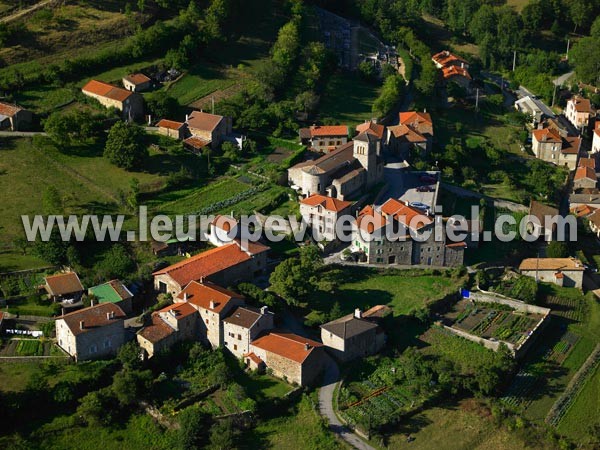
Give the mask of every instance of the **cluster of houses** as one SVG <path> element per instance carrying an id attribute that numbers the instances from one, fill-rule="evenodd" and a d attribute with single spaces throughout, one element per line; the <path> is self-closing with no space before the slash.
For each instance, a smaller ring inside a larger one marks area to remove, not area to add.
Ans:
<path id="1" fill-rule="evenodd" d="M 274 375 L 299 385 L 312 384 L 326 365 L 325 349 L 329 349 L 332 355 L 344 361 L 372 354 L 380 350 L 386 341 L 379 322 L 390 310 L 384 306 L 377 306 L 363 313 L 359 309 L 353 314 L 323 325 L 320 342 L 283 330 L 275 329 L 275 315 L 265 306 L 259 308 L 247 305 L 244 296 L 221 286 L 251 280 L 265 269 L 267 246 L 252 243 L 248 249 L 243 249 L 239 241 L 234 240 L 155 272 L 154 284 L 157 291 L 171 294 L 173 303 L 151 314 L 149 321 L 135 336 L 143 357 L 148 358 L 167 351 L 175 344 L 182 341 L 197 341 L 213 348 L 223 347 L 253 370 L 270 370 Z M 56 321 L 57 344 L 77 361 L 115 355 L 119 348 L 132 338 L 125 325 L 128 316 L 126 299 L 116 301 L 129 291 L 122 285 L 111 282 L 89 289 L 99 303 L 58 317 Z M 83 289 L 76 274 L 69 272 L 46 278 L 47 292 L 57 300 L 82 297 Z"/>
<path id="2" fill-rule="evenodd" d="M 466 89 L 469 89 L 472 78 L 468 71 L 469 67 L 469 63 L 461 57 L 454 54 L 447 50 L 432 55 L 432 60 L 437 68 L 441 70 L 441 77 L 444 83 L 453 82 Z"/>

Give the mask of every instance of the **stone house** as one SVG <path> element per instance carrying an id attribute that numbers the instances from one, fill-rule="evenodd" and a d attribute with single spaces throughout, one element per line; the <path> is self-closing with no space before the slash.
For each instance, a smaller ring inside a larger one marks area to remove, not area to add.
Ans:
<path id="1" fill-rule="evenodd" d="M 84 292 L 84 288 L 76 272 L 67 272 L 45 277 L 45 283 L 44 287 L 50 299 L 55 302 L 60 302 L 67 301 L 74 303 L 80 300 Z"/>
<path id="2" fill-rule="evenodd" d="M 322 344 L 312 340 L 292 333 L 271 331 L 255 340 L 250 345 L 250 354 L 244 359 L 250 359 L 252 354 L 261 361 L 274 375 L 287 381 L 302 386 L 313 384 L 318 378 L 324 367 L 324 349 Z"/>
<path id="3" fill-rule="evenodd" d="M 546 239 L 548 242 L 556 239 L 556 234 L 557 228 L 555 223 L 553 223 L 552 218 L 560 216 L 559 210 L 531 199 L 528 215 L 536 218 L 539 224 L 532 221 L 528 222 L 526 226 L 528 232 L 537 234 L 542 239 Z"/>
<path id="4" fill-rule="evenodd" d="M 368 205 L 359 212 L 354 228 L 354 239 L 351 246 L 351 250 L 363 254 L 365 262 L 370 264 L 401 265 L 422 265 L 445 266 L 453 267 L 463 265 L 465 242 L 446 242 L 445 235 L 440 241 L 436 240 L 433 218 L 429 216 L 424 212 L 394 199 L 389 199 L 379 207 Z"/>
<path id="5" fill-rule="evenodd" d="M 12 131 L 20 131 L 28 129 L 31 125 L 33 118 L 33 113 L 16 105 L 0 102 L 0 129 L 9 129 Z"/>
<path id="6" fill-rule="evenodd" d="M 594 116 L 594 112 L 592 108 L 590 100 L 576 95 L 567 101 L 565 112 L 565 116 L 574 127 L 581 131 L 585 130 L 589 126 L 590 118 Z"/>
<path id="7" fill-rule="evenodd" d="M 322 239 L 329 241 L 333 241 L 337 239 L 335 227 L 338 219 L 343 216 L 351 214 L 352 202 L 340 200 L 318 194 L 314 194 L 300 201 L 300 212 L 302 219 L 314 229 L 317 229 Z"/>
<path id="8" fill-rule="evenodd" d="M 230 243 L 236 239 L 241 238 L 241 228 L 237 220 L 231 216 L 223 215 L 217 215 L 210 224 L 208 232 L 206 235 L 207 240 L 216 247 L 219 247 Z"/>
<path id="9" fill-rule="evenodd" d="M 132 92 L 139 92 L 147 90 L 152 87 L 152 80 L 147 76 L 141 73 L 135 73 L 126 76 L 121 80 L 125 89 Z"/>
<path id="10" fill-rule="evenodd" d="M 321 325 L 321 339 L 323 343 L 327 348 L 338 360 L 346 362 L 358 358 L 372 355 L 380 351 L 385 344 L 385 335 L 377 320 L 386 308 L 389 313 L 389 308 L 383 305 L 379 305 L 364 312 L 357 308 L 354 313 Z"/>
<path id="11" fill-rule="evenodd" d="M 86 308 L 58 317 L 56 321 L 56 337 L 58 345 L 77 361 L 87 360 L 116 355 L 117 351 L 125 342 L 125 331 L 124 324 L 125 314 L 120 307 L 112 303 L 105 303 Z"/>
<path id="12" fill-rule="evenodd" d="M 470 83 L 472 79 L 468 71 L 469 67 L 469 63 L 464 59 L 446 50 L 444 50 L 431 56 L 436 68 L 441 69 L 441 74 L 442 80 L 446 83 L 451 81 L 456 83 L 467 90 L 470 86 Z"/>
<path id="13" fill-rule="evenodd" d="M 388 127 L 389 135 L 389 141 L 388 146 L 391 152 L 395 153 L 404 158 L 408 158 L 412 150 L 416 150 L 420 154 L 425 154 L 431 151 L 434 135 L 432 119 L 430 114 L 425 112 L 409 111 L 399 113 L 399 124 Z"/>
<path id="14" fill-rule="evenodd" d="M 578 259 L 572 258 L 529 258 L 523 260 L 519 267 L 519 272 L 523 275 L 535 278 L 538 281 L 553 283 L 560 286 L 569 287 L 582 288 L 584 271 L 584 266 Z"/>
<path id="15" fill-rule="evenodd" d="M 186 123 L 163 119 L 157 123 L 158 133 L 165 136 L 180 140 L 184 140 L 187 130 Z"/>
<path id="16" fill-rule="evenodd" d="M 575 170 L 577 166 L 581 142 L 581 138 L 572 136 L 561 136 L 558 131 L 550 127 L 537 129 L 532 132 L 532 151 L 537 158 L 554 164 L 560 166 L 566 166 L 571 170 Z"/>
<path id="17" fill-rule="evenodd" d="M 342 200 L 348 200 L 363 193 L 383 179 L 383 161 L 381 155 L 381 146 L 378 138 L 369 133 L 364 132 L 355 137 L 353 141 L 343 145 L 315 160 L 302 162 L 288 169 L 288 178 L 290 185 L 305 197 L 315 194 L 325 195 Z"/>
<path id="18" fill-rule="evenodd" d="M 143 117 L 144 111 L 143 97 L 139 94 L 96 80 L 90 80 L 82 89 L 82 93 L 87 96 L 95 99 L 106 108 L 113 107 L 122 112 L 124 118 L 138 119 Z"/>
<path id="19" fill-rule="evenodd" d="M 389 136 L 387 127 L 385 125 L 378 123 L 376 119 L 372 119 L 356 126 L 356 131 L 358 135 L 364 132 L 368 133 L 379 139 L 382 151 L 386 149 L 389 141 Z"/>
<path id="20" fill-rule="evenodd" d="M 306 145 L 314 151 L 327 153 L 333 151 L 338 147 L 347 143 L 348 141 L 349 130 L 347 125 L 325 125 L 321 126 L 317 125 L 313 125 L 307 128 L 300 128 L 299 133 L 300 139 L 302 144 Z"/>
<path id="21" fill-rule="evenodd" d="M 112 280 L 108 282 L 88 289 L 88 294 L 93 295 L 99 304 L 106 303 L 112 303 L 117 305 L 127 314 L 131 314 L 133 307 L 132 303 L 133 295 L 125 285 L 119 280 Z"/>
<path id="22" fill-rule="evenodd" d="M 209 281 L 219 285 L 228 286 L 244 281 L 252 281 L 255 277 L 263 273 L 266 268 L 268 247 L 259 243 L 249 242 L 246 247 L 242 249 L 242 245 L 238 240 L 228 244 L 203 252 L 153 273 L 155 289 L 159 292 L 166 293 L 176 296 L 192 281 Z"/>
<path id="23" fill-rule="evenodd" d="M 213 148 L 219 148 L 225 137 L 232 134 L 232 122 L 231 118 L 207 113 L 200 111 L 194 111 L 188 116 L 186 116 L 186 122 L 189 132 L 192 136 L 208 143 Z"/>
<path id="24" fill-rule="evenodd" d="M 594 209 L 593 210 L 587 217 L 589 226 L 591 231 L 600 239 L 600 212 L 599 214 L 600 208 L 599 210 L 600 205 L 597 205 L 596 209 Z M 591 209 L 592 209 L 589 206 L 587 207 Z"/>
<path id="25" fill-rule="evenodd" d="M 597 180 L 596 171 L 592 168 L 580 165 L 577 169 L 574 176 L 573 183 L 573 187 L 576 189 L 581 189 L 585 188 L 592 189 L 596 188 L 597 184 Z"/>
<path id="26" fill-rule="evenodd" d="M 249 306 L 239 306 L 231 311 L 228 316 L 223 319 L 223 327 L 224 347 L 239 359 L 250 353 L 250 343 L 260 334 L 274 327 L 274 314 L 268 311 L 267 307 L 256 308 Z"/>
<path id="27" fill-rule="evenodd" d="M 199 340 L 199 335 L 198 330 L 200 319 L 198 312 L 190 303 L 175 303 L 153 313 L 151 319 L 151 324 L 141 329 L 136 335 L 139 346 L 143 349 L 145 358 L 150 358 L 157 354 L 170 349 L 175 343 L 187 340 Z"/>
<path id="28" fill-rule="evenodd" d="M 245 304 L 243 297 L 236 293 L 209 282 L 200 283 L 192 280 L 174 299 L 175 304 L 184 303 L 188 303 L 199 313 L 200 319 L 198 327 L 199 340 L 216 348 L 222 346 L 224 342 L 223 319 L 236 307 Z"/>
<path id="29" fill-rule="evenodd" d="M 516 110 L 530 117 L 531 119 L 531 126 L 536 127 L 542 120 L 544 116 L 543 111 L 535 100 L 529 96 L 525 96 L 515 102 L 514 106 Z"/>

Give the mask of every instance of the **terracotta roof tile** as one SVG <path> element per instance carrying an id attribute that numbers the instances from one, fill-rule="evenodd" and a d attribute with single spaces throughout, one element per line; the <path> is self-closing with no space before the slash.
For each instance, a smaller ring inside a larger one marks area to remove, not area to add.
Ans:
<path id="1" fill-rule="evenodd" d="M 243 356 L 251 359 L 255 364 L 260 365 L 264 364 L 264 363 L 261 358 L 260 358 L 253 352 L 251 352 L 246 354 Z"/>
<path id="2" fill-rule="evenodd" d="M 381 124 L 376 123 L 372 121 L 368 121 L 356 126 L 356 130 L 358 133 L 367 132 L 376 136 L 380 139 L 382 139 L 384 135 L 385 130 L 385 126 Z"/>
<path id="3" fill-rule="evenodd" d="M 321 126 L 317 125 L 312 125 L 314 126 L 309 127 L 311 137 L 316 137 L 339 136 L 348 136 L 348 129 L 347 125 L 325 125 Z"/>
<path id="4" fill-rule="evenodd" d="M 196 281 L 192 281 L 175 297 L 175 302 L 185 302 L 187 297 L 187 302 L 200 308 L 220 313 L 232 299 L 244 299 L 241 295 L 209 282 L 199 283 Z M 213 308 L 211 308 L 211 302 L 213 302 Z"/>
<path id="5" fill-rule="evenodd" d="M 581 138 L 573 136 L 568 136 L 563 139 L 563 144 L 561 150 L 562 154 L 578 154 L 580 149 L 581 143 Z"/>
<path id="6" fill-rule="evenodd" d="M 112 99 L 117 101 L 122 102 L 129 98 L 133 93 L 127 90 L 99 81 L 95 80 L 90 80 L 82 89 L 82 91 L 104 97 Z"/>
<path id="7" fill-rule="evenodd" d="M 137 333 L 141 336 L 152 343 L 155 344 L 166 338 L 177 331 L 173 328 L 162 320 L 158 314 L 153 313 L 152 318 L 152 323 L 141 330 Z"/>
<path id="8" fill-rule="evenodd" d="M 207 146 L 212 142 L 195 136 L 193 136 L 184 140 L 184 143 L 195 149 L 201 149 Z"/>
<path id="9" fill-rule="evenodd" d="M 577 112 L 590 113 L 593 111 L 592 109 L 590 100 L 579 96 L 575 96 L 568 101 L 573 104 Z"/>
<path id="10" fill-rule="evenodd" d="M 596 160 L 594 157 L 584 158 L 583 157 L 579 159 L 578 167 L 588 167 L 595 170 L 596 168 Z"/>
<path id="11" fill-rule="evenodd" d="M 83 291 L 84 289 L 76 272 L 69 272 L 50 276 L 47 276 L 45 279 L 48 290 L 51 295 L 63 295 L 75 293 Z"/>
<path id="12" fill-rule="evenodd" d="M 576 181 L 584 179 L 590 179 L 596 181 L 597 181 L 595 170 L 589 167 L 585 167 L 579 166 L 581 167 L 578 167 L 575 174 L 574 179 Z"/>
<path id="13" fill-rule="evenodd" d="M 124 79 L 135 85 L 138 85 L 146 83 L 150 81 L 151 81 L 151 79 L 145 75 L 141 73 L 135 73 L 133 74 L 127 75 Z"/>
<path id="14" fill-rule="evenodd" d="M 8 117 L 12 117 L 18 113 L 18 112 L 23 110 L 23 109 L 15 105 L 7 104 L 9 103 L 0 102 L 0 115 L 6 116 Z"/>
<path id="15" fill-rule="evenodd" d="M 559 135 L 557 131 L 551 128 L 545 128 L 533 130 L 532 134 L 534 139 L 538 142 L 562 143 L 562 139 L 560 135 Z"/>
<path id="16" fill-rule="evenodd" d="M 529 258 L 523 260 L 519 266 L 519 270 L 531 271 L 532 270 L 551 270 L 555 271 L 560 270 L 569 270 L 584 271 L 584 266 L 578 259 L 572 258 Z"/>
<path id="17" fill-rule="evenodd" d="M 170 129 L 177 130 L 181 129 L 185 124 L 185 123 L 170 120 L 166 119 L 162 119 L 157 123 L 157 127 Z"/>
<path id="18" fill-rule="evenodd" d="M 468 71 L 464 68 L 456 66 L 448 66 L 442 68 L 442 74 L 443 78 L 447 80 L 455 76 L 461 76 L 466 78 L 470 80 L 472 79 Z"/>
<path id="19" fill-rule="evenodd" d="M 460 63 L 467 63 L 466 60 L 446 50 L 440 52 L 433 55 L 432 58 L 433 61 L 442 66 L 446 66 L 457 62 Z"/>
<path id="20" fill-rule="evenodd" d="M 187 125 L 191 128 L 207 131 L 213 131 L 219 124 L 224 118 L 223 116 L 211 114 L 200 111 L 193 111 L 189 116 L 187 120 Z"/>
<path id="21" fill-rule="evenodd" d="M 117 321 L 123 322 L 126 316 L 122 309 L 118 305 L 111 303 L 104 303 L 86 308 L 58 317 L 58 319 L 63 319 L 73 334 L 76 335 L 82 334 L 90 331 L 113 323 Z M 80 324 L 83 320 L 84 326 L 82 330 Z"/>
<path id="22" fill-rule="evenodd" d="M 251 342 L 251 346 L 262 349 L 298 363 L 303 363 L 312 352 L 316 348 L 322 347 L 322 344 L 307 338 L 295 334 L 284 332 L 273 332 L 273 331 Z"/>
<path id="23" fill-rule="evenodd" d="M 339 199 L 326 196 L 318 194 L 314 194 L 304 199 L 299 203 L 309 206 L 315 207 L 321 205 L 324 209 L 338 213 L 348 208 L 352 205 L 352 202 L 340 200 Z"/>

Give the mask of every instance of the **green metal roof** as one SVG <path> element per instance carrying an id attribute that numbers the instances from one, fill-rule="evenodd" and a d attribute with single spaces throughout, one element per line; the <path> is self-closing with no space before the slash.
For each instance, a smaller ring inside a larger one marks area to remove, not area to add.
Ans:
<path id="1" fill-rule="evenodd" d="M 101 303 L 115 303 L 119 302 L 123 300 L 119 294 L 112 286 L 110 282 L 90 288 L 89 290 L 98 300 Z"/>

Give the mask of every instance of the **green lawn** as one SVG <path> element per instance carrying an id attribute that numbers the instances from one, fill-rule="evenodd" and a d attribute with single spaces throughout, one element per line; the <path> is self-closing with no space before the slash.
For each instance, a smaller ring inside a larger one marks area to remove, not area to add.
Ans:
<path id="1" fill-rule="evenodd" d="M 21 106 L 31 110 L 39 114 L 43 114 L 48 113 L 58 107 L 66 104 L 75 99 L 75 88 L 71 88 L 54 85 L 35 85 L 18 92 L 15 95 L 15 101 Z"/>
<path id="2" fill-rule="evenodd" d="M 557 428 L 559 432 L 577 440 L 586 440 L 581 437 L 589 434 L 591 425 L 600 425 L 600 368 L 597 367 L 592 376 L 588 379 L 571 406 L 560 422 Z"/>
<path id="3" fill-rule="evenodd" d="M 225 89 L 235 84 L 235 80 L 229 77 L 226 72 L 204 62 L 198 64 L 193 67 L 176 82 L 165 88 L 169 95 L 177 99 L 181 105 L 187 105 L 219 89 Z"/>
<path id="4" fill-rule="evenodd" d="M 329 81 L 322 99 L 320 109 L 320 116 L 322 120 L 329 118 L 338 123 L 346 124 L 350 126 L 355 126 L 373 117 L 372 108 L 374 100 L 378 97 L 381 87 L 377 85 L 365 82 L 359 78 L 357 74 L 341 72 L 333 75 Z"/>
<path id="5" fill-rule="evenodd" d="M 244 388 L 249 397 L 258 400 L 268 400 L 276 398 L 281 398 L 293 389 L 291 385 L 282 380 L 266 374 L 261 374 L 253 373 L 249 375 L 244 374 L 238 381 Z"/>

